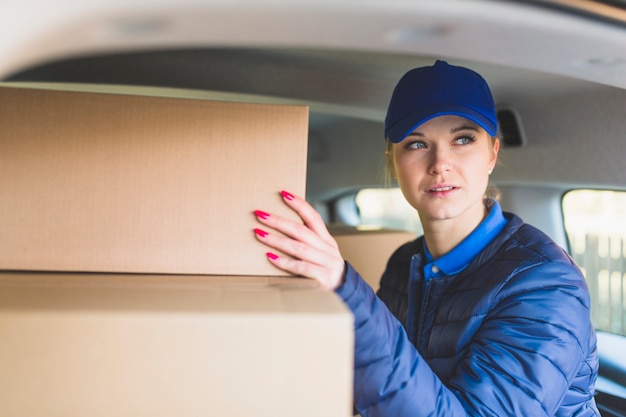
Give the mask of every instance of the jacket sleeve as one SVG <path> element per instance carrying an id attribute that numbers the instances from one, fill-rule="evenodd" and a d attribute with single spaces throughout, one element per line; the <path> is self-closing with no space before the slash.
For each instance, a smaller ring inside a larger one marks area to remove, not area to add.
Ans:
<path id="1" fill-rule="evenodd" d="M 355 357 L 354 394 L 355 408 L 364 416 L 392 416 L 396 417 L 409 416 L 413 417 L 442 415 L 451 416 L 462 416 L 466 415 L 458 398 L 444 386 L 409 340 L 402 325 L 352 267 L 348 264 L 345 283 L 336 290 L 354 314 L 355 320 Z"/>
<path id="2" fill-rule="evenodd" d="M 516 275 L 514 281 L 503 283 L 486 317 L 478 318 L 481 324 L 459 365 L 456 373 L 446 387 L 419 354 L 408 338 L 402 326 L 352 267 L 348 268 L 345 282 L 337 291 L 355 315 L 355 377 L 354 398 L 356 407 L 363 416 L 450 416 L 552 416 L 556 412 L 587 353 L 586 344 L 589 340 L 588 301 L 576 271 L 559 264 L 542 264 Z"/>

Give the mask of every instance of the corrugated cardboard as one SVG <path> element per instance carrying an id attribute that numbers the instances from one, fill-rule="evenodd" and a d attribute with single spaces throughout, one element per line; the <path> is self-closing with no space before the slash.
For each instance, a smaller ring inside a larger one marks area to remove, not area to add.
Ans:
<path id="1" fill-rule="evenodd" d="M 331 232 L 336 241 L 343 256 L 360 274 L 367 283 L 376 291 L 378 290 L 381 277 L 385 269 L 387 262 L 394 251 L 403 244 L 413 240 L 416 238 L 415 234 L 403 231 L 385 230 L 361 230 L 341 228 L 334 228 Z"/>
<path id="2" fill-rule="evenodd" d="M 312 280 L 284 276 L 266 260 L 264 246 L 255 240 L 252 229 L 258 225 L 251 211 L 259 209 L 296 219 L 278 196 L 281 189 L 305 195 L 307 108 L 30 90 L 0 89 L 0 268 L 0 328 L 0 417 L 173 416 L 347 417 L 352 412 L 353 317 L 334 293 L 322 291 Z M 91 274 L 51 271 L 99 271 Z"/>
<path id="3" fill-rule="evenodd" d="M 0 269 L 67 271 L 252 275 L 274 275 L 282 273 L 267 262 L 262 245 L 255 241 L 252 229 L 257 225 L 252 212 L 257 209 L 295 218 L 278 196 L 282 188 L 304 197 L 305 187 L 308 111 L 305 107 L 232 103 L 163 98 L 5 88 L 0 88 Z"/>
<path id="4" fill-rule="evenodd" d="M 162 417 L 180 416 L 345 417 L 351 415 L 352 365 L 353 346 L 351 317 L 334 294 L 321 291 L 309 280 L 284 277 L 245 277 L 108 275 L 3 273 L 0 277 L 0 417 L 111 417 L 141 416 Z"/>

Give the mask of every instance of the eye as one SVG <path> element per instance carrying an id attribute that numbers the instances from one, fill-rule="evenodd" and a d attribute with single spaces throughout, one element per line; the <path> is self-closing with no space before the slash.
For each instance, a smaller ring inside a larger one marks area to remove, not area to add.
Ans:
<path id="1" fill-rule="evenodd" d="M 424 149 L 426 148 L 426 144 L 422 141 L 420 140 L 416 140 L 410 142 L 405 145 L 405 149 Z"/>
<path id="2" fill-rule="evenodd" d="M 464 135 L 454 139 L 454 144 L 457 145 L 466 145 L 475 142 L 476 140 L 475 136 L 471 135 Z"/>

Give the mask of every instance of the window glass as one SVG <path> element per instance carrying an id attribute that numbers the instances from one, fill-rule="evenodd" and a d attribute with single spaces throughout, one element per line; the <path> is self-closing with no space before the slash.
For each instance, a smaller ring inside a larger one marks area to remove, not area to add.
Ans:
<path id="1" fill-rule="evenodd" d="M 592 320 L 597 329 L 626 336 L 626 217 L 623 213 L 626 207 L 626 192 L 598 190 L 576 190 L 567 193 L 563 199 L 564 222 L 570 245 L 570 252 L 584 273 L 588 284 L 592 301 Z"/>
<path id="2" fill-rule="evenodd" d="M 358 210 L 360 221 L 360 227 L 367 228 L 378 228 L 407 231 L 420 235 L 423 233 L 420 221 L 416 211 L 405 199 L 399 188 L 375 188 L 373 189 L 363 189 L 358 192 L 356 196 L 356 203 Z"/>

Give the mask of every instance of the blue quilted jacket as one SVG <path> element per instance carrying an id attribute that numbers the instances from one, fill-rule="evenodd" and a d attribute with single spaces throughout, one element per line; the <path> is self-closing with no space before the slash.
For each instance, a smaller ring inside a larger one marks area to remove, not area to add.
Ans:
<path id="1" fill-rule="evenodd" d="M 512 214 L 504 213 L 508 221 L 503 231 L 458 275 L 423 281 L 423 237 L 403 245 L 390 258 L 377 296 L 352 267 L 348 264 L 346 280 L 337 292 L 353 312 L 355 319 L 355 374 L 354 397 L 355 408 L 364 416 L 412 417 L 427 416 L 518 416 L 529 417 L 552 416 L 599 416 L 593 396 L 598 367 L 595 333 L 590 321 L 590 301 L 584 278 L 570 257 L 547 236 Z"/>

